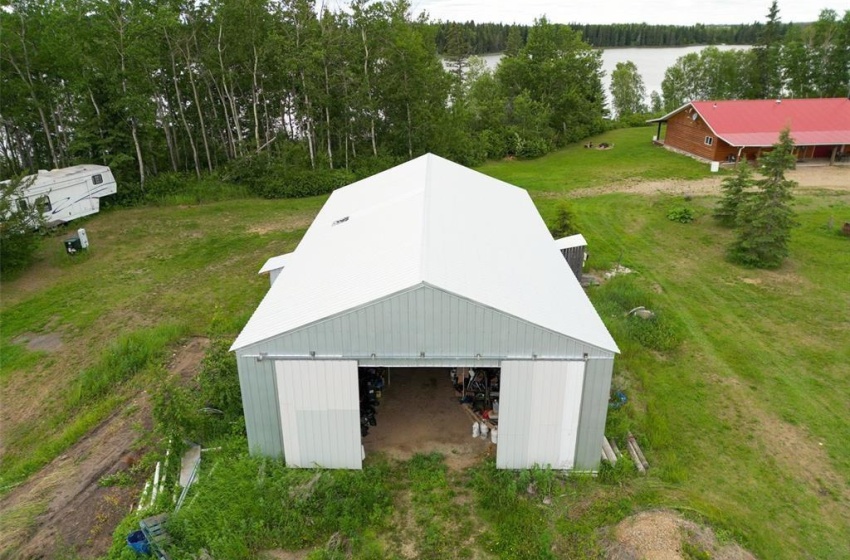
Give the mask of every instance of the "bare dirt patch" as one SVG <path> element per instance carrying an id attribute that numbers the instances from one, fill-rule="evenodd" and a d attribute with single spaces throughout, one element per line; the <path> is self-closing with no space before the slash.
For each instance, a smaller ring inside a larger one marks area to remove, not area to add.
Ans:
<path id="1" fill-rule="evenodd" d="M 56 332 L 40 334 L 34 333 L 24 333 L 14 338 L 11 342 L 15 344 L 25 344 L 28 350 L 33 351 L 43 351 L 53 353 L 62 349 L 63 343 L 61 334 Z"/>
<path id="2" fill-rule="evenodd" d="M 113 530 L 136 502 L 141 489 L 140 485 L 124 487 L 103 487 L 98 484 L 104 476 L 129 471 L 146 450 L 136 448 L 140 438 L 152 428 L 149 394 L 142 392 L 113 414 L 59 457 L 0 500 L 3 522 L 0 534 L 0 555 L 16 558 L 51 558 L 70 553 L 82 558 L 98 557 L 111 547 Z M 171 373 L 186 380 L 196 374 L 209 342 L 203 338 L 193 338 L 176 350 L 168 367 Z"/>
<path id="3" fill-rule="evenodd" d="M 384 389 L 382 402 L 377 409 L 377 426 L 372 427 L 363 441 L 367 454 L 379 451 L 396 460 L 405 461 L 420 453 L 438 452 L 445 456 L 445 461 L 450 469 L 460 470 L 476 464 L 483 456 L 493 452 L 489 440 L 471 438 L 472 421 L 463 410 L 449 379 L 448 371 L 444 369 L 414 368 L 392 369 L 389 383 Z"/>
<path id="4" fill-rule="evenodd" d="M 708 557 L 717 560 L 755 560 L 754 556 L 735 544 L 720 542 L 711 529 L 686 519 L 673 511 L 659 510 L 639 513 L 622 521 L 613 530 L 613 541 L 607 551 L 608 560 L 684 560 L 702 552 Z"/>
<path id="5" fill-rule="evenodd" d="M 664 180 L 654 181 L 626 180 L 606 186 L 574 190 L 566 195 L 572 198 L 588 197 L 614 193 L 624 193 L 645 195 L 664 194 L 701 196 L 720 196 L 722 177 L 717 176 L 696 180 Z M 786 177 L 797 182 L 800 191 L 811 190 L 830 190 L 844 192 L 850 192 L 850 167 L 838 166 L 802 166 L 788 172 Z"/>

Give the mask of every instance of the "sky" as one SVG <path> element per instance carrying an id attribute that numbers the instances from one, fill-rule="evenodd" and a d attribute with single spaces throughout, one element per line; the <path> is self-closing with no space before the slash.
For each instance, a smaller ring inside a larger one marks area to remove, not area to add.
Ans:
<path id="1" fill-rule="evenodd" d="M 685 25 L 764 22 L 772 0 L 518 0 L 410 0 L 414 16 L 426 10 L 431 20 L 493 22 L 531 24 L 535 18 L 545 14 L 552 23 L 606 24 L 611 23 L 636 23 Z M 782 23 L 815 21 L 822 9 L 829 8 L 834 10 L 841 16 L 850 6 L 846 0 L 778 0 L 779 14 Z"/>

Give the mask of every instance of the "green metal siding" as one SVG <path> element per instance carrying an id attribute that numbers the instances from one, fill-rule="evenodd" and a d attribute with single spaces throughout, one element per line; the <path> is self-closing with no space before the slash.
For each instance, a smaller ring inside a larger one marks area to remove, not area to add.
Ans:
<path id="1" fill-rule="evenodd" d="M 250 453 L 277 458 L 284 458 L 280 417 L 280 408 L 276 385 L 276 376 L 273 361 L 258 361 L 254 358 L 240 357 L 237 362 Z"/>
<path id="2" fill-rule="evenodd" d="M 586 367 L 577 440 L 575 470 L 597 471 L 600 463 L 602 440 L 604 433 L 607 415 L 610 386 L 613 369 L 613 359 L 589 359 Z"/>

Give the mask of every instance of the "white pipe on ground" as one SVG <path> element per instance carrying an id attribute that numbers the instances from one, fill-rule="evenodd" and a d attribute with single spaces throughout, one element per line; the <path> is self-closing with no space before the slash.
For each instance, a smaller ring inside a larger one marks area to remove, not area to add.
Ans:
<path id="1" fill-rule="evenodd" d="M 151 499 L 150 503 L 152 506 L 155 502 L 158 492 L 159 485 L 160 479 L 160 475 L 161 463 L 157 462 L 155 469 Z"/>
<path id="2" fill-rule="evenodd" d="M 152 481 L 148 480 L 145 485 L 141 494 L 138 506 L 137 511 L 141 511 L 145 506 L 145 499 L 147 495 L 149 489 Z"/>

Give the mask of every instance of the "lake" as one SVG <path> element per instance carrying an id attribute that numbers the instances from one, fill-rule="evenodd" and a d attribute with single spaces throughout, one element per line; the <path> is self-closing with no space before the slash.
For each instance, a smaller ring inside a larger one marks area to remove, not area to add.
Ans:
<path id="1" fill-rule="evenodd" d="M 661 93 L 661 85 L 666 69 L 674 64 L 678 58 L 687 54 L 701 51 L 706 46 L 688 46 L 686 47 L 653 47 L 631 48 L 616 48 L 602 49 L 602 67 L 605 74 L 603 78 L 603 85 L 606 95 L 609 97 L 611 73 L 619 62 L 632 61 L 636 65 L 645 85 L 648 100 L 649 94 L 654 90 Z M 490 54 L 482 57 L 490 69 L 494 69 L 501 58 L 502 54 Z M 723 51 L 735 49 L 748 49 L 752 47 L 744 45 L 720 45 L 716 47 Z"/>

